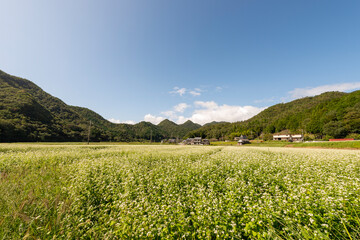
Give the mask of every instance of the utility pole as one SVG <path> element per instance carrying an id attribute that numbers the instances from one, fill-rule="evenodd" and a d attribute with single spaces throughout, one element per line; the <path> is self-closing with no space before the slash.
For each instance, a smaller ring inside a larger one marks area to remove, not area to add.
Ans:
<path id="1" fill-rule="evenodd" d="M 87 143 L 89 146 L 90 139 L 91 129 L 91 125 L 92 123 L 90 119 L 90 122 L 88 132 L 88 139 Z"/>
<path id="2" fill-rule="evenodd" d="M 302 129 L 302 142 L 304 142 L 304 129 Z"/>
<path id="3" fill-rule="evenodd" d="M 152 143 L 152 130 L 151 130 L 150 143 Z"/>

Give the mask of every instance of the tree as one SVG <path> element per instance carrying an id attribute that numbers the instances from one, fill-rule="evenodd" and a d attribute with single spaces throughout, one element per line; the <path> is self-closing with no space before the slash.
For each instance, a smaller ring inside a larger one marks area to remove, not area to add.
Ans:
<path id="1" fill-rule="evenodd" d="M 346 128 L 345 128 L 343 123 L 338 121 L 332 121 L 324 125 L 323 130 L 324 128 L 323 132 L 327 135 L 332 136 L 336 138 L 342 138 L 346 136 L 348 132 Z"/>

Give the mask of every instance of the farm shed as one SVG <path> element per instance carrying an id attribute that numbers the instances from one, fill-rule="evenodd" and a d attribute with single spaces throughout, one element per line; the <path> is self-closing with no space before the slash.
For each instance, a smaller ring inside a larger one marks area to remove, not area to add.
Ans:
<path id="1" fill-rule="evenodd" d="M 194 143 L 194 138 L 186 138 L 188 139 L 184 140 L 184 143 L 188 145 L 193 145 Z"/>
<path id="2" fill-rule="evenodd" d="M 207 139 L 203 139 L 202 142 L 203 145 L 210 145 L 210 141 Z"/>
<path id="3" fill-rule="evenodd" d="M 244 135 L 242 135 L 238 138 L 239 140 L 238 141 L 238 145 L 241 145 L 250 143 L 249 139 Z"/>
<path id="4" fill-rule="evenodd" d="M 303 136 L 302 134 L 298 134 L 290 135 L 292 134 L 288 134 L 286 135 L 273 135 L 273 140 L 284 141 L 301 141 L 303 140 Z"/>
<path id="5" fill-rule="evenodd" d="M 202 138 L 200 137 L 195 137 L 193 143 L 194 145 L 198 145 L 202 144 Z"/>
<path id="6" fill-rule="evenodd" d="M 207 139 L 203 139 L 200 137 L 197 137 L 193 138 L 189 138 L 185 140 L 184 141 L 185 144 L 190 145 L 209 145 L 210 143 L 211 142 Z"/>

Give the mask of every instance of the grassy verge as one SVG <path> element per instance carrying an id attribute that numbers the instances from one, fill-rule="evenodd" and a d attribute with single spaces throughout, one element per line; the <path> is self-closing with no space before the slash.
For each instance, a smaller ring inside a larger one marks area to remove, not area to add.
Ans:
<path id="1" fill-rule="evenodd" d="M 284 142 L 274 141 L 258 142 L 254 141 L 250 143 L 252 144 L 247 144 L 243 146 L 249 146 L 249 147 L 253 146 L 260 147 L 284 147 L 290 144 L 292 145 L 294 143 Z M 216 146 L 237 146 L 237 142 L 236 141 L 224 142 L 221 141 L 217 142 L 211 142 L 211 145 Z"/>
<path id="2" fill-rule="evenodd" d="M 326 148 L 347 149 L 360 149 L 360 141 L 335 142 L 320 142 L 298 143 L 295 142 L 293 143 L 282 141 L 266 141 L 264 142 L 253 142 L 250 144 L 243 145 L 249 147 L 284 147 L 313 148 Z M 216 146 L 237 146 L 237 142 L 233 141 L 229 142 L 212 142 L 211 145 Z"/>
<path id="3" fill-rule="evenodd" d="M 330 148 L 349 149 L 360 149 L 360 141 L 348 141 L 344 142 L 320 142 L 302 143 L 297 143 L 291 145 L 294 147 L 309 147 L 326 148 Z"/>

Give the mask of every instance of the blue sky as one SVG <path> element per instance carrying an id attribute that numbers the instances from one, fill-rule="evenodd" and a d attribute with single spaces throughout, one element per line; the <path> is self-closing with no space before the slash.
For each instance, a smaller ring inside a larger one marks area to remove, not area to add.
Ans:
<path id="1" fill-rule="evenodd" d="M 295 1 L 281 0 L 264 1 L 250 0 L 219 1 L 203 0 L 112 0 L 71 0 L 3 0 L 0 4 L 2 11 L 0 18 L 0 69 L 10 74 L 26 78 L 34 82 L 49 93 L 61 99 L 68 104 L 86 107 L 115 122 L 138 122 L 144 120 L 156 123 L 167 117 L 179 123 L 189 119 L 202 124 L 214 120 L 237 121 L 247 119 L 267 107 L 280 102 L 286 102 L 296 98 L 318 94 L 325 91 L 352 91 L 360 88 L 360 1 L 299 0 Z"/>

